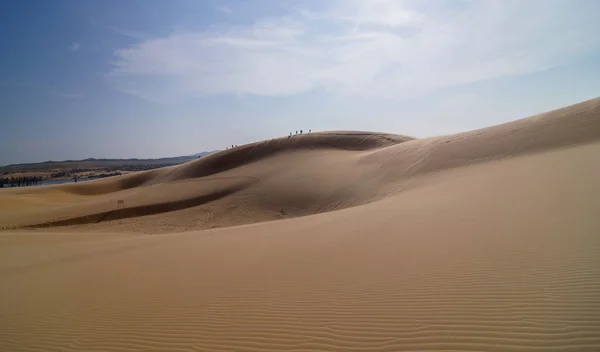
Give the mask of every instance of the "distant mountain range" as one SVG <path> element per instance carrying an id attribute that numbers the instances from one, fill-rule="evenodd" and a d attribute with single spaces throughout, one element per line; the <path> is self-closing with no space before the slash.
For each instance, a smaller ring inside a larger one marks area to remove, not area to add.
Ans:
<path id="1" fill-rule="evenodd" d="M 128 170 L 133 171 L 150 169 L 184 163 L 219 151 L 217 150 L 198 153 L 192 155 L 172 157 L 143 159 L 136 158 L 122 159 L 103 159 L 89 158 L 81 160 L 48 161 L 37 163 L 31 163 L 15 164 L 4 166 L 0 166 L 0 174 L 20 172 L 47 172 L 53 170 L 68 170 L 75 169 L 92 170 L 96 169 L 117 170 Z"/>

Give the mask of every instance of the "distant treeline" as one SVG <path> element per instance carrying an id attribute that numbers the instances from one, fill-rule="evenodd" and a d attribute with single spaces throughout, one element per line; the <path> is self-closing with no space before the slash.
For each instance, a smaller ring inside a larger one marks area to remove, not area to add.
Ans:
<path id="1" fill-rule="evenodd" d="M 117 167 L 111 167 L 99 169 L 105 172 L 99 175 L 92 176 L 88 176 L 88 178 L 97 178 L 108 177 L 112 176 L 121 175 L 120 171 L 140 171 L 153 169 L 167 166 L 176 165 L 174 164 L 154 164 L 150 165 L 124 165 Z M 96 171 L 100 171 L 97 169 L 76 169 L 76 168 L 66 171 L 58 171 L 51 174 L 49 178 L 67 178 L 80 177 L 76 174 L 78 173 Z"/>
<path id="2" fill-rule="evenodd" d="M 38 185 L 41 184 L 44 178 L 40 176 L 14 176 L 8 177 L 0 178 L 0 187 L 18 187 Z"/>
<path id="3" fill-rule="evenodd" d="M 115 176 L 119 176 L 122 174 L 119 172 L 114 172 L 110 173 L 107 173 L 99 174 L 91 176 L 88 176 L 89 179 L 102 178 L 110 177 Z"/>
<path id="4" fill-rule="evenodd" d="M 99 171 L 97 170 L 76 169 L 72 169 L 69 171 L 61 171 L 55 172 L 50 175 L 50 178 L 62 178 L 66 177 L 70 178 L 74 177 L 75 178 L 82 177 L 76 173 L 79 173 L 93 171 Z M 92 176 L 87 176 L 87 178 L 96 178 L 113 176 L 117 175 L 121 175 L 121 173 L 111 169 L 108 168 L 101 170 L 106 172 L 100 175 Z"/>

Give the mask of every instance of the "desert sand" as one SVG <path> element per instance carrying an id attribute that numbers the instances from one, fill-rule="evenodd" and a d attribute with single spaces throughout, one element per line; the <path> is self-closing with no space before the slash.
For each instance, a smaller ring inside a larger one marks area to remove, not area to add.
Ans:
<path id="1" fill-rule="evenodd" d="M 600 98 L 512 122 L 460 134 L 422 139 L 380 133 L 339 131 L 280 138 L 227 150 L 178 166 L 76 184 L 0 190 L 0 351 L 600 351 Z"/>

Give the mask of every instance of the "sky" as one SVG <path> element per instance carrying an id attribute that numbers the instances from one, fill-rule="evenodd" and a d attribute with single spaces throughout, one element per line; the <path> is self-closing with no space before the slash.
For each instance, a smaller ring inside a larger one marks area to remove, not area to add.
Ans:
<path id="1" fill-rule="evenodd" d="M 89 158 L 142 158 L 186 155 L 281 136 L 297 130 L 361 130 L 395 133 L 420 137 L 450 134 L 502 123 L 600 96 L 600 1 L 592 0 L 295 0 L 127 0 L 82 1 L 78 0 L 0 0 L 0 165 L 17 163 Z"/>

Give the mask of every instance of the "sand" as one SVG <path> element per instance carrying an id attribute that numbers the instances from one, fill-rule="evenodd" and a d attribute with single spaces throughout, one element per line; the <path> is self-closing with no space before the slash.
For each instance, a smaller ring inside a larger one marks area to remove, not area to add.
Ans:
<path id="1" fill-rule="evenodd" d="M 78 184 L 0 190 L 0 336 L 0 351 L 600 351 L 600 98 L 540 115 L 472 132 L 424 139 L 365 132 L 325 132 L 266 141 L 225 151 L 174 167 Z M 117 209 L 117 200 L 124 200 L 125 209 Z"/>

